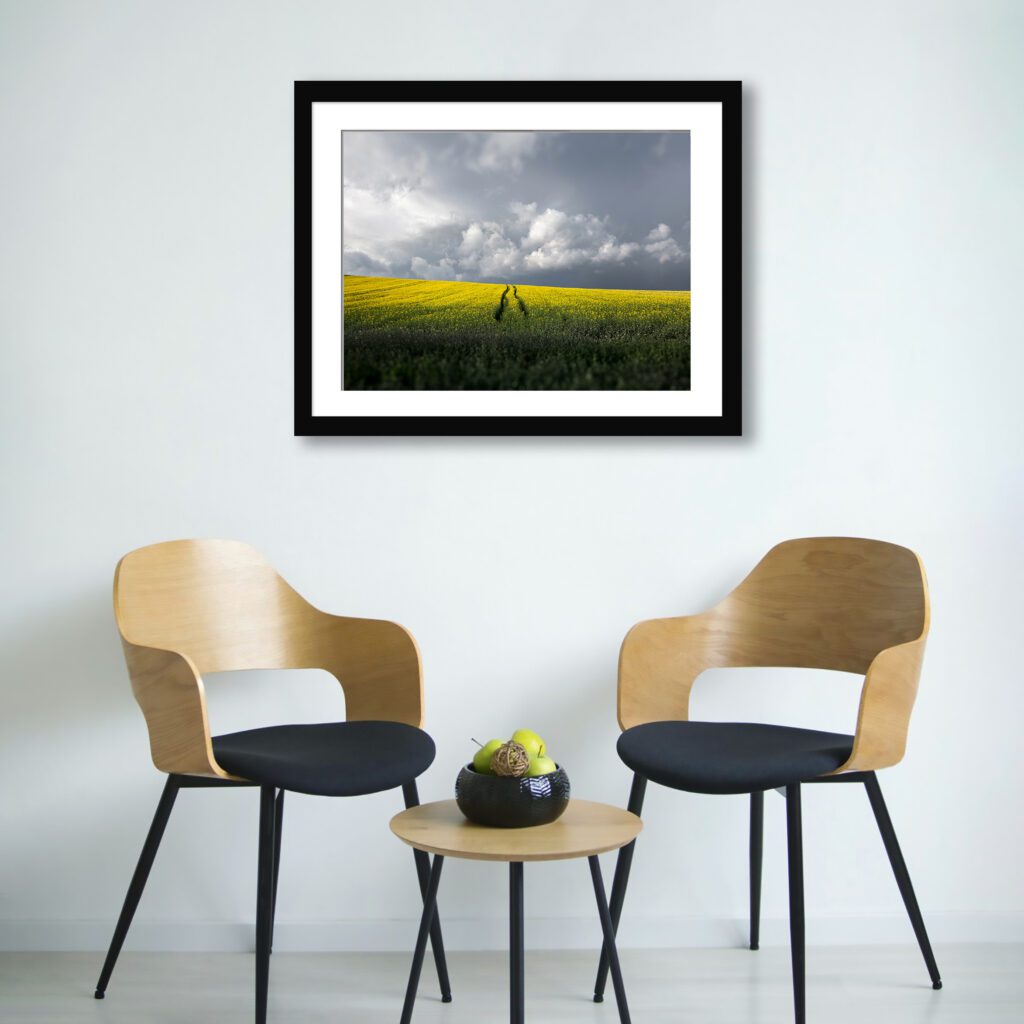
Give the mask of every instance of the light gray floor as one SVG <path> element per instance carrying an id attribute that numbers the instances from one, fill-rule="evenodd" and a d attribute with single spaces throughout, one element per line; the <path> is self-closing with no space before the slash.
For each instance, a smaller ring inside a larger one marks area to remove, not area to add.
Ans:
<path id="1" fill-rule="evenodd" d="M 0 953 L 0 1020 L 5 1024 L 189 1024 L 212 1021 L 222 1024 L 249 1024 L 253 1019 L 253 957 L 239 954 L 123 954 L 104 1001 L 91 998 L 102 957 L 96 953 Z M 1017 1024 L 1024 1020 L 1024 945 L 964 945 L 936 949 L 945 989 L 933 992 L 916 947 L 809 948 L 808 952 L 808 1007 L 810 1024 Z M 623 966 L 635 1024 L 790 1024 L 792 1016 L 788 950 L 768 947 L 755 954 L 743 949 L 690 949 L 675 951 L 623 951 Z M 273 954 L 269 1023 L 394 1024 L 398 1021 L 410 957 L 397 954 Z M 527 1020 L 541 1024 L 618 1024 L 612 991 L 602 1006 L 589 1000 L 596 957 L 585 952 L 526 953 Z M 495 1024 L 507 1020 L 507 957 L 497 953 L 451 953 L 449 959 L 455 1002 L 441 1005 L 429 956 L 414 1017 L 415 1024 Z"/>

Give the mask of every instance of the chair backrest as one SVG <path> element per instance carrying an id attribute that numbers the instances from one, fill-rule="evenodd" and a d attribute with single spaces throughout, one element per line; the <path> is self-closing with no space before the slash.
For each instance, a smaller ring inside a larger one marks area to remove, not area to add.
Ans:
<path id="1" fill-rule="evenodd" d="M 916 553 L 892 543 L 856 538 L 806 538 L 783 542 L 770 550 L 747 577 L 716 606 L 697 615 L 649 620 L 636 624 L 623 641 L 619 664 L 618 715 L 623 728 L 651 721 L 688 719 L 690 693 L 695 679 L 709 667 L 804 667 L 868 674 L 860 714 L 861 723 L 889 720 L 887 759 L 902 749 L 917 684 L 929 622 L 929 603 L 924 570 Z"/>
<path id="2" fill-rule="evenodd" d="M 917 555 L 907 548 L 881 541 L 856 538 L 809 538 L 786 541 L 772 548 L 745 579 L 708 614 L 714 623 L 714 636 L 708 640 L 717 665 L 805 667 L 863 673 L 881 650 L 921 638 L 928 628 L 929 605 L 924 571 Z"/>
<path id="3" fill-rule="evenodd" d="M 155 544 L 132 551 L 121 560 L 115 574 L 114 595 L 115 617 L 123 639 L 133 644 L 186 653 L 201 674 L 230 670 L 310 667 L 308 646 L 304 641 L 322 615 L 289 586 L 252 546 L 231 540 L 182 540 Z"/>
<path id="4" fill-rule="evenodd" d="M 421 726 L 423 711 L 422 667 L 416 641 L 406 629 L 391 621 L 332 615 L 313 606 L 287 584 L 254 548 L 240 542 L 221 540 L 184 540 L 157 544 L 132 551 L 121 560 L 115 573 L 114 608 L 134 694 L 146 718 L 154 762 L 161 771 L 228 778 L 214 759 L 202 677 L 206 673 L 244 669 L 319 668 L 332 674 L 343 687 L 347 721 L 386 720 Z"/>

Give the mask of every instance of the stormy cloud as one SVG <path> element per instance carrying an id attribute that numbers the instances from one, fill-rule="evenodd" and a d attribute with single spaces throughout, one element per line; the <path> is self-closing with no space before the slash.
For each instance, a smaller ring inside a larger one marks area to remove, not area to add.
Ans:
<path id="1" fill-rule="evenodd" d="M 343 136 L 343 223 L 344 273 L 464 281 L 513 282 L 580 287 L 690 289 L 690 138 L 687 132 L 346 132 Z"/>

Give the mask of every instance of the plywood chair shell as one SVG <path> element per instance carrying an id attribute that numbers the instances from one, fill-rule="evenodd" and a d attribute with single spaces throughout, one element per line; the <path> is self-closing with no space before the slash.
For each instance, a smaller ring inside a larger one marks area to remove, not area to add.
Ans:
<path id="1" fill-rule="evenodd" d="M 645 722 L 689 719 L 689 696 L 696 678 L 709 667 L 807 667 L 864 674 L 853 753 L 841 770 L 873 770 L 897 763 L 903 757 L 909 720 L 917 690 L 930 616 L 926 578 L 919 557 L 909 549 L 885 542 L 855 538 L 806 538 L 777 544 L 730 594 L 714 607 L 698 615 L 648 620 L 633 626 L 623 642 L 619 660 L 618 717 L 623 730 Z"/>
<path id="2" fill-rule="evenodd" d="M 388 720 L 421 726 L 423 704 L 422 671 L 419 650 L 409 631 L 390 621 L 336 616 L 317 609 L 289 586 L 253 547 L 231 540 L 182 540 L 153 545 L 128 553 L 118 565 L 114 585 L 114 609 L 135 696 L 146 718 L 154 762 L 162 771 L 228 778 L 213 756 L 202 675 L 207 673 L 248 669 L 319 668 L 334 674 L 344 690 L 347 720 Z"/>

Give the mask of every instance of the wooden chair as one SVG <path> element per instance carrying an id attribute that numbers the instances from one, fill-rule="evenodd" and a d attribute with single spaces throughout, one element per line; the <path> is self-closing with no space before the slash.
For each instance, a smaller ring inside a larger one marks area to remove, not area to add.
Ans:
<path id="1" fill-rule="evenodd" d="M 790 922 L 796 1024 L 805 1022 L 804 923 L 800 785 L 805 782 L 863 783 L 935 990 L 941 988 L 940 977 L 907 869 L 875 773 L 902 760 L 929 626 L 929 604 L 925 574 L 918 556 L 906 548 L 878 541 L 847 538 L 813 538 L 787 541 L 771 549 L 745 580 L 715 607 L 698 615 L 642 621 L 628 633 L 621 648 L 618 679 L 619 756 L 634 773 L 628 807 L 640 815 L 647 780 L 694 793 L 750 794 L 750 949 L 758 949 L 764 791 L 777 788 L 787 801 Z M 695 680 L 705 669 L 743 666 L 818 668 L 865 674 L 854 736 L 764 724 L 689 722 L 689 696 Z M 619 923 L 635 844 L 623 847 L 617 862 L 610 907 L 614 925 Z M 602 955 L 595 986 L 595 1002 L 603 999 L 608 956 Z"/>
<path id="2" fill-rule="evenodd" d="M 96 999 L 103 998 L 180 788 L 260 786 L 260 809 L 256 927 L 256 1023 L 266 1020 L 268 981 L 286 790 L 330 796 L 353 796 L 402 787 L 406 808 L 419 804 L 416 779 L 434 761 L 434 742 L 421 729 L 423 696 L 420 657 L 413 637 L 401 626 L 387 621 L 334 616 L 315 608 L 290 587 L 254 549 L 242 543 L 219 540 L 183 540 L 143 547 L 125 556 L 116 568 L 113 604 L 134 694 L 146 719 L 154 764 L 169 775 L 126 897 L 95 992 Z M 203 676 L 214 671 L 315 667 L 334 674 L 344 693 L 347 721 L 327 724 L 283 725 L 212 737 L 207 715 Z M 440 926 L 431 935 L 443 1002 L 451 999 Z M 425 895 L 430 872 L 429 855 L 415 850 L 421 895 Z"/>

